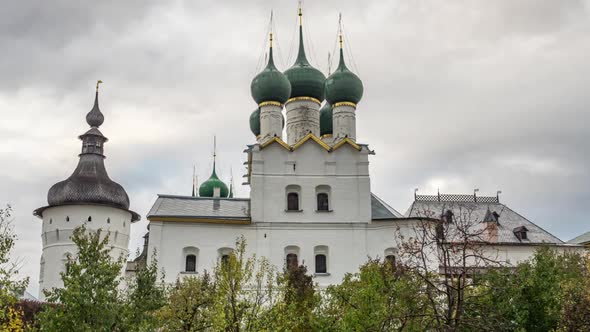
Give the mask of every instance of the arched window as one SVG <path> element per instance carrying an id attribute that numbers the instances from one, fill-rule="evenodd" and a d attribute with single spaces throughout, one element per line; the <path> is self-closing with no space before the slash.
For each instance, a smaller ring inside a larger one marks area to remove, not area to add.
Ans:
<path id="1" fill-rule="evenodd" d="M 298 193 L 293 192 L 289 192 L 287 196 L 287 210 L 292 211 L 298 211 L 299 209 L 299 197 Z"/>
<path id="2" fill-rule="evenodd" d="M 286 257 L 286 264 L 288 269 L 297 269 L 299 264 L 298 263 L 298 258 L 297 254 L 293 253 L 289 253 Z"/>
<path id="3" fill-rule="evenodd" d="M 230 256 L 233 252 L 233 249 L 228 247 L 224 247 L 219 249 L 218 250 L 218 256 L 220 260 L 222 265 L 226 265 L 228 262 L 229 264 Z"/>
<path id="4" fill-rule="evenodd" d="M 393 267 L 397 266 L 396 265 L 396 259 L 397 249 L 395 248 L 389 248 L 385 250 L 385 262 L 389 264 Z"/>
<path id="5" fill-rule="evenodd" d="M 395 266 L 396 262 L 396 258 L 395 255 L 390 254 L 385 257 L 385 261 L 392 265 L 393 266 Z"/>
<path id="6" fill-rule="evenodd" d="M 227 265 L 229 263 L 230 257 L 228 254 L 225 254 L 221 256 L 221 261 L 222 265 Z"/>
<path id="7" fill-rule="evenodd" d="M 88 222 L 91 222 L 92 221 L 92 217 L 90 215 L 87 219 Z"/>
<path id="8" fill-rule="evenodd" d="M 196 270 L 196 255 L 192 254 L 190 254 L 186 256 L 185 263 L 185 272 L 195 272 Z"/>
<path id="9" fill-rule="evenodd" d="M 326 193 L 321 193 L 317 194 L 317 210 L 320 211 L 329 211 L 329 207 L 328 194 Z"/>
<path id="10" fill-rule="evenodd" d="M 69 222 L 70 220 L 69 216 L 66 217 L 66 222 Z"/>
<path id="11" fill-rule="evenodd" d="M 110 224 L 110 220 L 111 222 L 110 218 L 107 218 L 107 223 Z"/>
<path id="12" fill-rule="evenodd" d="M 315 273 L 327 273 L 327 262 L 326 255 L 322 254 L 318 254 L 316 255 L 315 256 Z"/>

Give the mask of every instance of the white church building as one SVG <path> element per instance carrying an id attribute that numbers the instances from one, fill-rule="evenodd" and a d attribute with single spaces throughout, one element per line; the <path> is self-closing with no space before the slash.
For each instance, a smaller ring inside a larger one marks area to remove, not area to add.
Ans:
<path id="1" fill-rule="evenodd" d="M 300 19 L 298 55 L 292 67 L 281 73 L 274 64 L 271 33 L 268 64 L 251 82 L 252 97 L 258 106 L 250 118 L 250 126 L 256 140 L 245 148 L 247 172 L 244 184 L 250 187 L 250 198 L 233 198 L 233 189 L 218 178 L 213 160 L 213 173 L 192 196 L 159 195 L 147 215 L 149 229 L 143 254 L 149 260 L 154 252 L 168 282 L 206 270 L 211 271 L 217 263 L 233 250 L 237 237 L 245 237 L 249 253 L 264 257 L 279 268 L 287 264 L 305 264 L 320 286 L 339 283 L 346 272 L 353 272 L 370 257 L 397 259 L 400 244 L 395 232 L 408 233 L 418 222 L 462 214 L 460 209 L 469 208 L 471 218 L 486 229 L 486 245 L 503 261 L 512 264 L 529 258 L 541 244 L 574 249 L 499 201 L 499 196 L 455 195 L 415 195 L 415 200 L 404 215 L 370 192 L 369 158 L 375 154 L 366 143 L 356 141 L 356 113 L 363 94 L 363 82 L 345 65 L 341 35 L 339 66 L 327 77 L 309 63 L 305 54 L 302 24 Z M 123 188 L 108 177 L 103 162 L 103 145 L 107 140 L 98 129 L 104 118 L 98 106 L 98 84 L 95 104 L 86 119 L 91 128 L 79 138 L 84 142 L 78 166 L 70 178 L 56 184 L 48 192 L 48 205 L 33 212 L 43 221 L 40 290 L 61 286 L 59 274 L 63 269 L 64 257 L 75 252 L 75 247 L 69 238 L 74 228 L 82 224 L 91 229 L 101 228 L 110 231 L 113 255 L 128 254 L 130 227 L 140 216 L 129 209 L 129 199 Z"/>

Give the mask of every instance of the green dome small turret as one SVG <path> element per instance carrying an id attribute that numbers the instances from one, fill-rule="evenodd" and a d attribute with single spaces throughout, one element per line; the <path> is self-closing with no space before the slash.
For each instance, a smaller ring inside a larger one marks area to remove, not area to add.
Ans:
<path id="1" fill-rule="evenodd" d="M 220 189 L 220 196 L 218 197 L 224 198 L 228 197 L 228 193 L 229 191 L 227 186 L 224 182 L 220 180 L 216 174 L 215 167 L 215 162 L 213 172 L 209 179 L 201 184 L 199 188 L 199 197 L 214 197 L 216 187 Z"/>
<path id="2" fill-rule="evenodd" d="M 350 71 L 346 66 L 344 59 L 342 47 L 342 38 L 340 35 L 340 56 L 339 65 L 333 74 L 329 76 L 325 83 L 326 95 L 326 100 L 332 105 L 342 102 L 348 102 L 356 104 L 361 100 L 363 93 L 363 86 L 362 82 L 357 75 Z"/>
<path id="3" fill-rule="evenodd" d="M 260 108 L 257 108 L 256 110 L 251 113 L 249 121 L 250 125 L 250 128 L 253 134 L 257 137 L 259 136 L 261 132 L 260 125 Z"/>
<path id="4" fill-rule="evenodd" d="M 301 21 L 300 20 L 299 32 L 299 46 L 298 55 L 294 64 L 292 67 L 285 71 L 285 74 L 291 85 L 291 89 L 290 98 L 301 97 L 310 97 L 319 100 L 320 102 L 324 100 L 325 96 L 325 76 L 317 69 L 311 66 L 306 57 L 303 42 L 303 34 Z M 302 15 L 300 9 L 299 13 L 300 19 Z"/>
<path id="5" fill-rule="evenodd" d="M 286 76 L 275 67 L 273 58 L 272 41 L 272 32 L 270 35 L 270 41 L 269 58 L 267 66 L 251 81 L 251 94 L 256 103 L 260 104 L 264 102 L 276 102 L 283 104 L 287 101 L 291 93 L 291 86 L 289 81 Z"/>
<path id="6" fill-rule="evenodd" d="M 320 109 L 320 136 L 327 135 L 331 135 L 333 132 L 333 109 L 331 105 L 327 101 L 324 106 Z"/>

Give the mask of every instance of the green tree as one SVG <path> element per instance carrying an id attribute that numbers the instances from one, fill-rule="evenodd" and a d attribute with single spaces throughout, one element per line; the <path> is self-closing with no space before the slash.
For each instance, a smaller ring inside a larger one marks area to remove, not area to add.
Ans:
<path id="1" fill-rule="evenodd" d="M 108 243 L 108 236 L 104 236 L 101 230 L 91 231 L 82 226 L 75 229 L 71 238 L 77 247 L 77 255 L 67 258 L 65 272 L 60 273 L 63 283 L 63 288 L 54 288 L 45 292 L 46 297 L 49 302 L 59 302 L 56 306 L 50 307 L 40 315 L 40 325 L 42 331 L 110 331 L 116 330 L 119 323 L 119 315 L 122 308 L 118 291 L 124 256 L 114 260 L 111 256 L 111 249 Z"/>
<path id="2" fill-rule="evenodd" d="M 127 289 L 123 296 L 122 325 L 121 329 L 127 331 L 153 331 L 157 328 L 159 321 L 156 315 L 157 310 L 163 307 L 166 302 L 164 276 L 163 271 L 158 278 L 157 260 L 156 250 L 152 255 L 152 259 L 149 264 L 141 260 L 136 263 L 137 268 L 135 274 L 127 280 Z"/>
<path id="3" fill-rule="evenodd" d="M 28 284 L 28 278 L 18 280 L 18 263 L 10 260 L 10 254 L 17 238 L 11 224 L 11 215 L 12 209 L 9 204 L 4 208 L 0 208 L 0 330 L 5 331 L 19 331 L 22 327 L 22 313 L 15 306 L 18 294 L 22 294 Z"/>
<path id="4" fill-rule="evenodd" d="M 360 268 L 360 272 L 352 274 L 346 274 L 341 284 L 328 287 L 325 298 L 326 303 L 322 306 L 321 313 L 317 318 L 321 319 L 322 330 L 329 331 L 420 331 L 428 330 L 430 326 L 428 316 L 432 317 L 427 304 L 427 298 L 420 289 L 424 286 L 419 278 L 398 266 L 394 266 L 389 262 L 383 262 L 377 259 L 371 259 Z"/>
<path id="5" fill-rule="evenodd" d="M 208 331 L 212 329 L 213 306 L 215 299 L 215 286 L 208 272 L 202 275 L 190 276 L 177 281 L 174 287 L 171 288 L 166 304 L 158 311 L 157 315 L 162 331 L 168 331 L 172 332 L 179 331 L 191 332 L 198 331 Z"/>
<path id="6" fill-rule="evenodd" d="M 234 332 L 245 331 L 258 331 L 267 329 L 269 322 L 265 317 L 269 317 L 266 313 L 276 301 L 275 294 L 275 285 L 276 271 L 265 258 L 258 259 L 254 256 L 247 257 L 245 240 L 242 236 L 236 240 L 235 250 L 228 255 L 227 259 L 219 260 L 214 272 L 215 284 L 215 298 L 213 308 L 213 329 L 217 331 L 230 331 Z"/>

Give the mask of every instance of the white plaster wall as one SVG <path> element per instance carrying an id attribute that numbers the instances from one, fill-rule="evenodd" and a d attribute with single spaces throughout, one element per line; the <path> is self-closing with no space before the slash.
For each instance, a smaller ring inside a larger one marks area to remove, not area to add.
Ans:
<path id="1" fill-rule="evenodd" d="M 310 132 L 319 137 L 319 114 L 320 104 L 313 101 L 305 100 L 297 100 L 295 101 L 289 102 L 285 105 L 286 113 L 286 123 L 287 143 L 292 146 L 296 143 Z"/>
<path id="2" fill-rule="evenodd" d="M 348 105 L 341 105 L 333 108 L 333 134 L 336 141 L 348 137 L 353 140 L 356 140 L 356 122 L 355 107 Z"/>
<path id="3" fill-rule="evenodd" d="M 121 255 L 128 256 L 128 249 L 131 218 L 131 212 L 111 207 L 92 205 L 68 205 L 48 208 L 43 213 L 41 240 L 43 247 L 42 258 L 44 262 L 40 277 L 40 287 L 39 300 L 45 300 L 43 289 L 49 289 L 63 286 L 59 273 L 64 271 L 66 253 L 76 254 L 76 247 L 69 237 L 75 228 L 84 224 L 90 230 L 102 229 L 110 233 L 109 243 L 113 246 L 112 255 L 115 259 Z M 88 221 L 89 215 L 93 221 Z"/>
<path id="4" fill-rule="evenodd" d="M 252 152 L 251 197 L 251 214 L 253 222 L 293 222 L 298 223 L 321 222 L 352 222 L 369 223 L 371 218 L 370 201 L 370 182 L 368 170 L 368 150 L 358 151 L 348 146 L 344 146 L 332 152 L 327 151 L 312 141 L 308 141 L 296 150 L 289 152 L 277 144 L 273 144 L 262 150 L 257 149 Z M 297 185 L 301 187 L 300 200 L 300 206 L 301 212 L 286 212 L 286 188 L 290 185 Z M 331 212 L 317 212 L 316 186 L 330 186 L 330 206 Z"/>
<path id="5" fill-rule="evenodd" d="M 260 142 L 263 142 L 276 136 L 282 138 L 282 124 L 283 119 L 282 112 L 282 107 L 274 105 L 266 105 L 261 107 L 260 108 Z"/>

